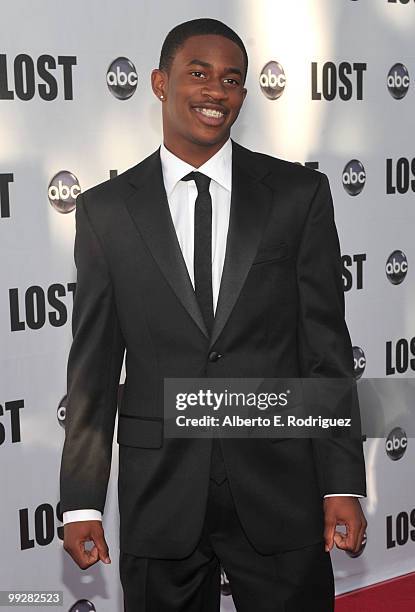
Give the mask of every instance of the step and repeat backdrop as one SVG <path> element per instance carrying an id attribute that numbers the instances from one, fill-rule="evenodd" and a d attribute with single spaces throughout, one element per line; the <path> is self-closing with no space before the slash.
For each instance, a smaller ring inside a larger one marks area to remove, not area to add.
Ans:
<path id="1" fill-rule="evenodd" d="M 415 219 L 414 56 L 415 8 L 414 0 L 247 0 L 175 1 L 101 0 L 33 3 L 21 0 L 3 0 L 0 25 L 0 321 L 1 348 L 0 417 L 0 518 L 2 567 L 0 589 L 63 590 L 65 612 L 112 612 L 123 609 L 118 574 L 117 444 L 115 450 L 104 523 L 112 557 L 112 566 L 97 565 L 83 573 L 62 549 L 63 528 L 59 502 L 58 476 L 65 424 L 66 362 L 71 340 L 70 324 L 76 279 L 73 257 L 75 198 L 82 191 L 136 164 L 158 147 L 162 139 L 160 102 L 151 93 L 149 71 L 157 65 L 162 41 L 169 30 L 181 21 L 206 16 L 223 20 L 240 34 L 249 51 L 248 97 L 232 137 L 249 148 L 311 166 L 329 175 L 342 251 L 347 318 L 354 347 L 355 369 L 359 389 L 369 389 L 373 409 L 386 414 L 402 404 L 406 409 L 406 418 L 396 417 L 381 437 L 368 437 L 365 443 L 369 496 L 363 503 L 369 522 L 365 547 L 358 557 L 334 551 L 333 558 L 338 593 L 415 570 L 415 442 L 407 432 L 413 427 L 415 390 L 411 383 L 415 368 Z M 233 610 L 229 586 L 223 574 L 223 610 Z M 386 385 L 401 378 L 408 385 Z"/>

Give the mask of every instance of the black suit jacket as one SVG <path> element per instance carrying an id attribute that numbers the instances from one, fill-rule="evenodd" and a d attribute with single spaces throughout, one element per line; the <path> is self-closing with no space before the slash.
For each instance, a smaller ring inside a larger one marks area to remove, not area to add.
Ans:
<path id="1" fill-rule="evenodd" d="M 66 434 L 61 467 L 61 511 L 89 508 L 104 509 L 109 474 L 120 370 L 126 348 L 126 381 L 118 420 L 120 540 L 120 550 L 147 557 L 180 558 L 190 554 L 200 537 L 207 498 L 211 444 L 209 439 L 163 439 L 163 377 L 353 377 L 353 362 L 350 339 L 344 319 L 344 304 L 339 247 L 328 180 L 325 175 L 301 166 L 250 151 L 233 142 L 232 201 L 225 262 L 212 335 L 208 337 L 175 232 L 163 184 L 159 151 L 119 176 L 85 192 L 77 200 L 75 254 L 78 275 L 73 314 L 73 342 L 69 356 Z M 327 493 L 365 494 L 365 475 L 361 441 L 350 439 L 222 439 L 222 448 L 235 505 L 248 537 L 257 550 L 267 554 L 301 547 L 323 540 L 322 496 Z M 212 350 L 223 355 L 216 363 L 208 360 Z"/>

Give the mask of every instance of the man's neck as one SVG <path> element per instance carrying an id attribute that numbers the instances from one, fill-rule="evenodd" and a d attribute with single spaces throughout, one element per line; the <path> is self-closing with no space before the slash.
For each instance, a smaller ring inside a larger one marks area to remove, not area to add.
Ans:
<path id="1" fill-rule="evenodd" d="M 186 143 L 186 147 L 180 147 L 175 143 L 171 143 L 168 139 L 164 138 L 164 146 L 177 157 L 195 168 L 199 168 L 212 157 L 225 145 L 229 138 L 229 137 L 224 141 L 211 146 L 205 147 L 196 144 L 192 147 L 191 143 Z"/>

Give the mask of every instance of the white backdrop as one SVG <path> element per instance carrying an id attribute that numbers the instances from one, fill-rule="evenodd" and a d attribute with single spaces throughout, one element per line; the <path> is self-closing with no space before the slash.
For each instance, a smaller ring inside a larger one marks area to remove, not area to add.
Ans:
<path id="1" fill-rule="evenodd" d="M 162 41 L 173 25 L 192 18 L 208 16 L 221 19 L 237 31 L 246 44 L 250 60 L 247 100 L 232 137 L 249 148 L 301 163 L 312 163 L 329 176 L 342 248 L 348 324 L 355 349 L 357 374 L 363 378 L 412 378 L 415 367 L 414 276 L 415 247 L 413 238 L 415 175 L 414 149 L 415 3 L 389 0 L 296 0 L 237 0 L 203 2 L 178 0 L 173 3 L 124 0 L 116 3 L 105 0 L 30 3 L 23 0 L 2 0 L 0 27 L 0 330 L 1 337 L 0 436 L 2 502 L 0 508 L 2 570 L 0 589 L 63 589 L 65 610 L 112 612 L 123 609 L 118 578 L 117 506 L 115 492 L 117 445 L 105 515 L 105 526 L 112 556 L 112 566 L 97 565 L 86 572 L 79 571 L 62 548 L 62 524 L 58 508 L 58 475 L 63 437 L 65 383 L 75 276 L 73 260 L 74 218 L 71 203 L 77 192 L 109 178 L 111 170 L 124 171 L 157 148 L 161 139 L 160 105 L 150 90 L 149 71 L 157 65 Z M 392 452 L 385 452 L 385 438 L 370 439 L 365 443 L 369 495 L 364 504 L 369 522 L 367 546 L 358 558 L 334 552 L 337 593 L 415 570 L 415 533 L 414 442 L 400 429 L 391 436 Z M 130 87 L 108 88 L 107 71 L 111 64 L 110 82 L 129 74 Z M 232 610 L 231 597 L 223 597 L 223 610 Z M 411 394 L 404 400 L 412 406 Z"/>

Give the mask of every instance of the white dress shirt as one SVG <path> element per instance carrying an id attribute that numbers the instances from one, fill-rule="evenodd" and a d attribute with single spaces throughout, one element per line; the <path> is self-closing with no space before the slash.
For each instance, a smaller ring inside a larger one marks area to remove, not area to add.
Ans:
<path id="1" fill-rule="evenodd" d="M 194 212 L 197 195 L 197 189 L 194 181 L 181 181 L 189 172 L 198 171 L 212 179 L 209 188 L 212 200 L 212 278 L 213 308 L 215 313 L 217 303 L 225 256 L 227 235 L 230 215 L 232 182 L 232 144 L 229 138 L 221 149 L 200 167 L 195 168 L 172 153 L 162 144 L 160 150 L 161 164 L 164 184 L 171 216 L 190 278 L 194 287 L 193 253 L 194 249 Z M 102 520 L 102 515 L 100 511 L 91 509 L 69 511 L 63 512 L 63 523 L 85 520 Z"/>

